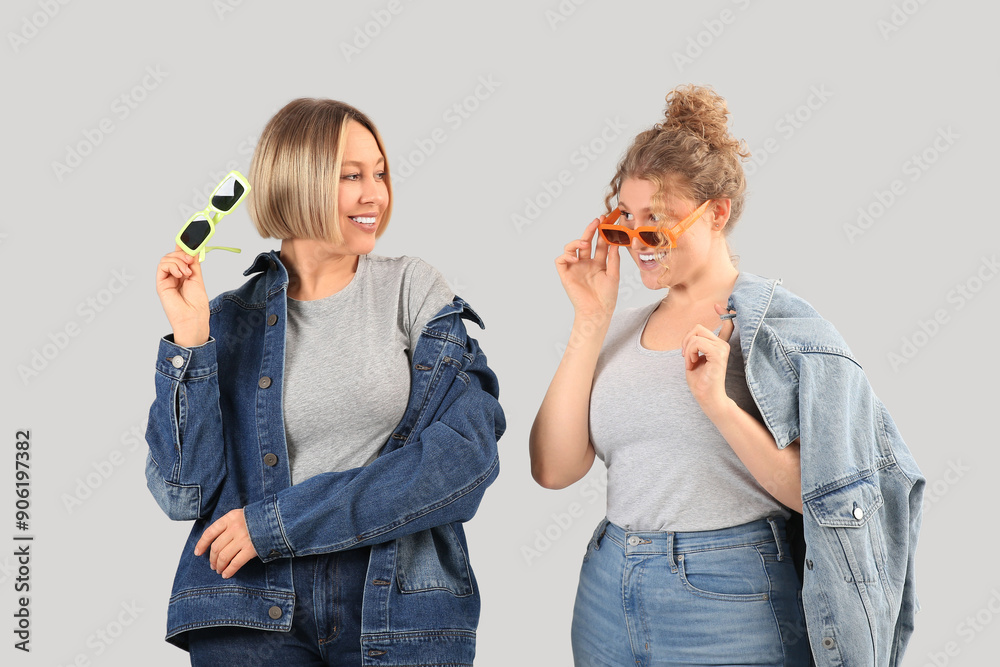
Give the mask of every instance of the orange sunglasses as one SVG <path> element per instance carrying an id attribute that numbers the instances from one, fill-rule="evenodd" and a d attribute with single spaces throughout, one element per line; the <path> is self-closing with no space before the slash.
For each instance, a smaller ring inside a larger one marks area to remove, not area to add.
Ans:
<path id="1" fill-rule="evenodd" d="M 638 237 L 643 244 L 652 247 L 660 247 L 675 248 L 679 236 L 690 228 L 693 224 L 705 211 L 712 200 L 708 199 L 683 220 L 673 227 L 669 229 L 657 226 L 644 226 L 633 229 L 615 224 L 622 212 L 620 208 L 616 208 L 608 216 L 605 222 L 599 225 L 599 232 L 604 240 L 611 245 L 624 246 L 630 246 L 633 237 Z"/>

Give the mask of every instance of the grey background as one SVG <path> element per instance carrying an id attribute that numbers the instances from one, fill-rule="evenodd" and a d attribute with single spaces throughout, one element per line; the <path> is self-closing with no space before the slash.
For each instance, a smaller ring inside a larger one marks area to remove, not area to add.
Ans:
<path id="1" fill-rule="evenodd" d="M 569 628 L 580 558 L 604 505 L 601 470 L 559 493 L 542 489 L 529 478 L 527 432 L 567 339 L 572 315 L 552 262 L 599 211 L 615 163 L 631 137 L 660 118 L 665 92 L 681 82 L 712 84 L 729 102 L 736 132 L 765 163 L 752 169 L 748 207 L 731 240 L 742 270 L 782 279 L 841 329 L 928 478 L 928 503 L 917 562 L 921 611 L 905 665 L 984 665 L 996 653 L 1000 576 L 995 569 L 995 446 L 997 281 L 989 264 L 1000 240 L 990 196 L 996 186 L 997 6 L 967 2 L 612 2 L 402 3 L 384 27 L 374 21 L 390 4 L 236 0 L 161 3 L 10 0 L 2 8 L 4 218 L 0 223 L 0 257 L 7 304 L 3 329 L 2 441 L 0 604 L 4 664 L 186 665 L 186 655 L 162 641 L 170 585 L 188 524 L 173 524 L 160 512 L 143 484 L 145 418 L 152 398 L 156 340 L 169 330 L 154 288 L 155 267 L 182 223 L 229 168 L 247 169 L 255 139 L 271 114 L 296 96 L 334 97 L 358 105 L 380 125 L 396 175 L 406 161 L 421 163 L 397 186 L 393 220 L 376 253 L 418 255 L 435 265 L 488 322 L 479 338 L 499 376 L 509 428 L 501 443 L 502 472 L 467 531 L 483 596 L 478 665 L 570 665 Z M 14 432 L 32 429 L 32 654 L 13 650 Z M 212 252 L 204 272 L 210 295 L 237 286 L 255 255 L 279 245 L 257 236 L 244 208 L 222 222 L 215 242 L 243 248 L 243 255 Z M 853 242 L 844 230 L 896 180 L 901 193 Z M 641 287 L 635 267 L 625 267 L 620 305 L 639 305 L 659 297 Z M 531 224 L 516 228 L 512 215 L 525 215 L 526 198 L 545 205 Z M 70 172 L 56 173 L 71 147 L 88 152 Z M 548 201 L 543 194 L 563 169 L 573 181 Z M 48 346 L 44 369 L 24 379 L 19 372 Z M 910 360 L 893 365 L 905 338 L 920 345 Z M 366 28 L 376 35 L 356 54 L 343 52 Z M 439 127 L 445 138 L 428 156 L 419 150 Z M 910 157 L 927 151 L 934 164 L 914 173 Z M 958 284 L 978 291 L 958 299 Z"/>

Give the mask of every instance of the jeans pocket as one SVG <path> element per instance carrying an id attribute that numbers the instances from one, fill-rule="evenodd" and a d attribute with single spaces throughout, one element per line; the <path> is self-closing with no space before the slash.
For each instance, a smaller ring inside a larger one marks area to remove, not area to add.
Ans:
<path id="1" fill-rule="evenodd" d="M 434 590 L 446 591 L 458 597 L 473 595 L 472 578 L 465 550 L 451 523 L 397 538 L 396 570 L 399 590 L 404 593 L 410 593 Z"/>
<path id="2" fill-rule="evenodd" d="M 606 517 L 596 527 L 588 544 L 583 558 L 583 562 L 586 563 L 595 550 L 599 549 L 599 545 L 608 524 Z"/>
<path id="3" fill-rule="evenodd" d="M 765 601 L 769 599 L 770 583 L 762 555 L 754 545 L 739 546 L 688 552 L 677 555 L 676 560 L 680 579 L 684 588 L 693 594 L 710 599 L 732 601 Z"/>

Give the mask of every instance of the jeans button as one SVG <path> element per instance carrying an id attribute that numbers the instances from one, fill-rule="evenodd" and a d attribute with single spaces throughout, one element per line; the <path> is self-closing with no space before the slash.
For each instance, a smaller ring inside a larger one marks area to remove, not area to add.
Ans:
<path id="1" fill-rule="evenodd" d="M 632 546 L 636 546 L 640 543 L 640 539 L 636 536 L 630 536 L 628 539 L 628 544 Z"/>
<path id="2" fill-rule="evenodd" d="M 282 617 L 282 609 L 278 606 L 273 606 L 269 608 L 268 613 L 269 617 L 276 620 Z"/>

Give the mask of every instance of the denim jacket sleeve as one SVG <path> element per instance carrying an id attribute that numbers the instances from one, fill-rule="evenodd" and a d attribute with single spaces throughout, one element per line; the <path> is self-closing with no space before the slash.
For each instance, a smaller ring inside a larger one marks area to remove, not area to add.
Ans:
<path id="1" fill-rule="evenodd" d="M 158 504 L 172 520 L 197 520 L 209 515 L 226 474 L 216 355 L 216 340 L 211 337 L 201 346 L 187 348 L 175 345 L 172 333 L 160 339 L 156 362 L 155 399 L 150 409 L 145 437 L 149 448 L 145 471 L 148 487 Z"/>
<path id="2" fill-rule="evenodd" d="M 462 364 L 460 369 L 451 368 L 452 380 L 432 419 L 418 432 L 411 433 L 403 446 L 383 453 L 367 466 L 340 472 L 322 473 L 284 489 L 262 501 L 248 504 L 243 510 L 251 540 L 261 560 L 336 551 L 383 542 L 447 523 L 472 519 L 487 487 L 499 473 L 497 441 L 506 426 L 499 400 L 498 381 L 474 338 L 466 336 L 465 353 L 444 358 L 443 365 Z"/>

